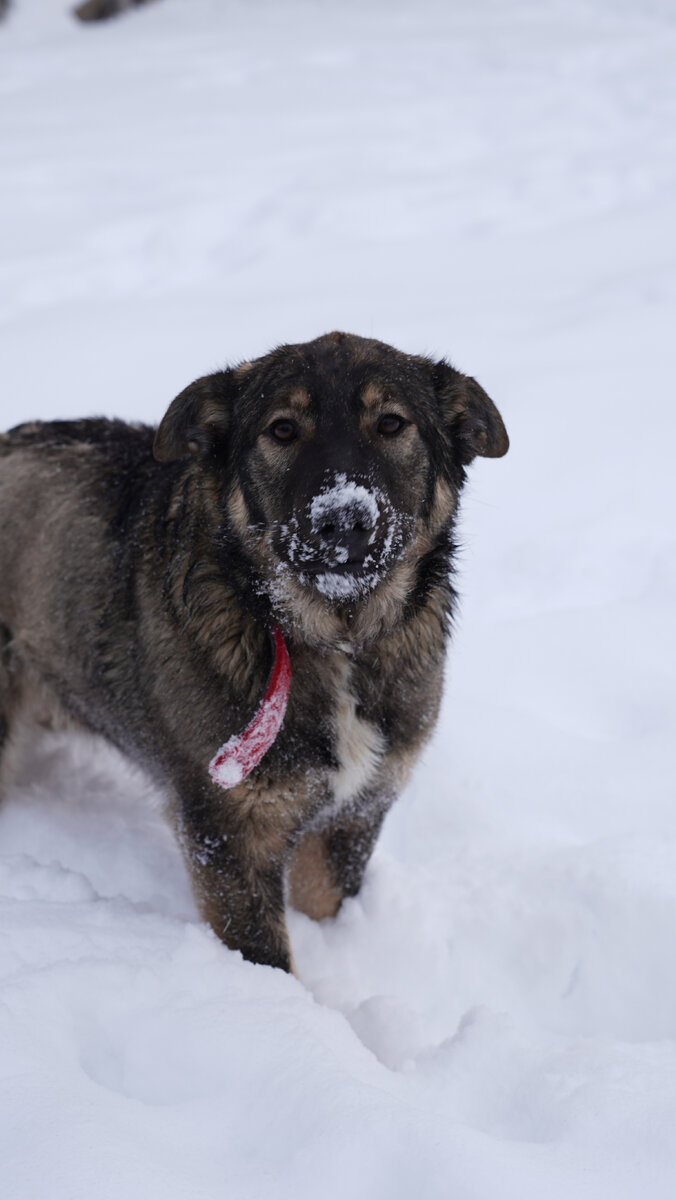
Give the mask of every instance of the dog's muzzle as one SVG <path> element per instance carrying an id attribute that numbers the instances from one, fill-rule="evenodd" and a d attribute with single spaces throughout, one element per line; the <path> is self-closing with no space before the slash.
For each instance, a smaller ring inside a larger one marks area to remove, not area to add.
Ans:
<path id="1" fill-rule="evenodd" d="M 381 577 L 384 570 L 401 545 L 401 521 L 381 491 L 347 479 L 345 475 L 338 474 L 330 486 L 325 487 L 309 501 L 304 510 L 285 528 L 283 541 L 285 557 L 303 585 L 317 590 L 330 599 L 338 601 L 357 598 L 371 590 Z"/>

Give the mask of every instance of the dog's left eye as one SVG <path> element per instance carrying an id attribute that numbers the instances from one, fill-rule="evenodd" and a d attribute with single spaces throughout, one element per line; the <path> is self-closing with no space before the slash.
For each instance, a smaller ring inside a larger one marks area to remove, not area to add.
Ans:
<path id="1" fill-rule="evenodd" d="M 284 443 L 288 443 L 292 441 L 297 437 L 298 431 L 296 424 L 292 420 L 286 419 L 278 419 L 270 426 L 268 431 L 273 438 L 278 441 Z"/>
<path id="2" fill-rule="evenodd" d="M 400 433 L 407 423 L 405 419 L 395 414 L 385 414 L 379 418 L 377 425 L 377 432 L 382 435 L 387 437 L 394 436 Z"/>

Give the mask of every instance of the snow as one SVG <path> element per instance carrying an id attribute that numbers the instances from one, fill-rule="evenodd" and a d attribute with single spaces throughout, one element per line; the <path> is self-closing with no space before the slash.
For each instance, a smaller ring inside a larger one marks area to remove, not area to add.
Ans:
<path id="1" fill-rule="evenodd" d="M 319 531 L 328 517 L 334 520 L 339 519 L 340 527 L 359 517 L 366 521 L 370 521 L 372 527 L 376 526 L 380 513 L 377 496 L 369 489 L 348 479 L 344 473 L 338 473 L 332 486 L 323 488 L 321 492 L 313 498 L 310 504 L 311 523 L 314 531 Z"/>
<path id="2" fill-rule="evenodd" d="M 313 582 L 318 591 L 329 599 L 337 601 L 358 598 L 360 594 L 369 590 L 376 580 L 371 574 L 362 579 L 349 574 L 326 572 L 314 576 Z M 301 582 L 305 582 L 305 576 L 300 575 Z"/>
<path id="3" fill-rule="evenodd" d="M 334 481 L 312 498 L 309 508 L 311 526 L 314 532 L 319 532 L 327 517 L 338 524 L 339 530 L 344 533 L 349 532 L 353 522 L 358 520 L 372 530 L 368 544 L 373 545 L 378 531 L 382 536 L 381 545 L 365 554 L 362 572 L 356 575 L 331 571 L 315 575 L 311 583 L 324 595 L 335 600 L 355 598 L 373 589 L 381 578 L 393 548 L 401 551 L 403 547 L 402 532 L 403 516 L 396 512 L 385 494 L 379 489 L 371 490 L 351 480 L 343 473 L 336 473 Z M 348 561 L 349 549 L 345 546 L 326 543 L 323 559 L 329 567 Z M 300 561 L 307 561 L 317 553 L 311 546 L 301 542 L 299 556 Z M 311 582 L 307 577 L 300 574 L 301 581 Z M 382 518 L 381 529 L 377 530 L 378 521 Z"/>
<path id="4" fill-rule="evenodd" d="M 462 596 L 440 726 L 401 802 L 391 812 L 361 895 L 323 924 L 290 916 L 298 980 L 227 952 L 198 920 L 179 852 L 159 812 L 161 797 L 110 750 L 86 739 L 53 737 L 35 746 L 0 812 L 0 1141 L 3 1193 L 14 1200 L 202 1200 L 356 1196 L 466 1200 L 672 1197 L 676 1186 L 676 928 L 674 432 L 676 25 L 672 0 L 416 0 L 228 0 L 162 0 L 98 28 L 71 21 L 64 0 L 19 0 L 0 31 L 0 350 L 3 421 L 100 413 L 155 421 L 184 384 L 210 370 L 338 327 L 440 357 L 477 376 L 504 414 L 512 445 L 505 460 L 476 463 L 465 498 L 458 582 Z"/>

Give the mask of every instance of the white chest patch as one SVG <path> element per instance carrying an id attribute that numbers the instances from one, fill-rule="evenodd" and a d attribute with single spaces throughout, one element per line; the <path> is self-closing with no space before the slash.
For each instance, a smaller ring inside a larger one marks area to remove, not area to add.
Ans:
<path id="1" fill-rule="evenodd" d="M 332 775 L 331 781 L 334 801 L 337 806 L 341 806 L 354 798 L 368 786 L 375 776 L 382 760 L 385 748 L 383 737 L 372 723 L 362 719 L 357 715 L 355 698 L 350 688 L 351 669 L 349 663 L 345 662 L 335 713 L 336 751 L 339 767 Z"/>

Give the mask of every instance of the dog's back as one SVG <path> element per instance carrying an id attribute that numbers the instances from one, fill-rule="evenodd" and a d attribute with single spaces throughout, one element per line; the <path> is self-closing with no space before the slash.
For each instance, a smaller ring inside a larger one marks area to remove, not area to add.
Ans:
<path id="1" fill-rule="evenodd" d="M 130 628 L 128 573 L 124 561 L 134 543 L 129 536 L 147 477 L 152 468 L 152 429 L 101 419 L 92 420 L 24 423 L 0 437 L 0 616 L 4 645 L 0 689 L 4 695 L 5 725 L 10 717 L 6 708 L 25 707 L 35 692 L 30 679 L 38 677 L 42 688 L 53 689 L 54 699 L 83 724 L 121 741 L 105 720 L 105 711 L 115 680 L 130 660 L 131 646 L 124 647 L 125 630 Z"/>

